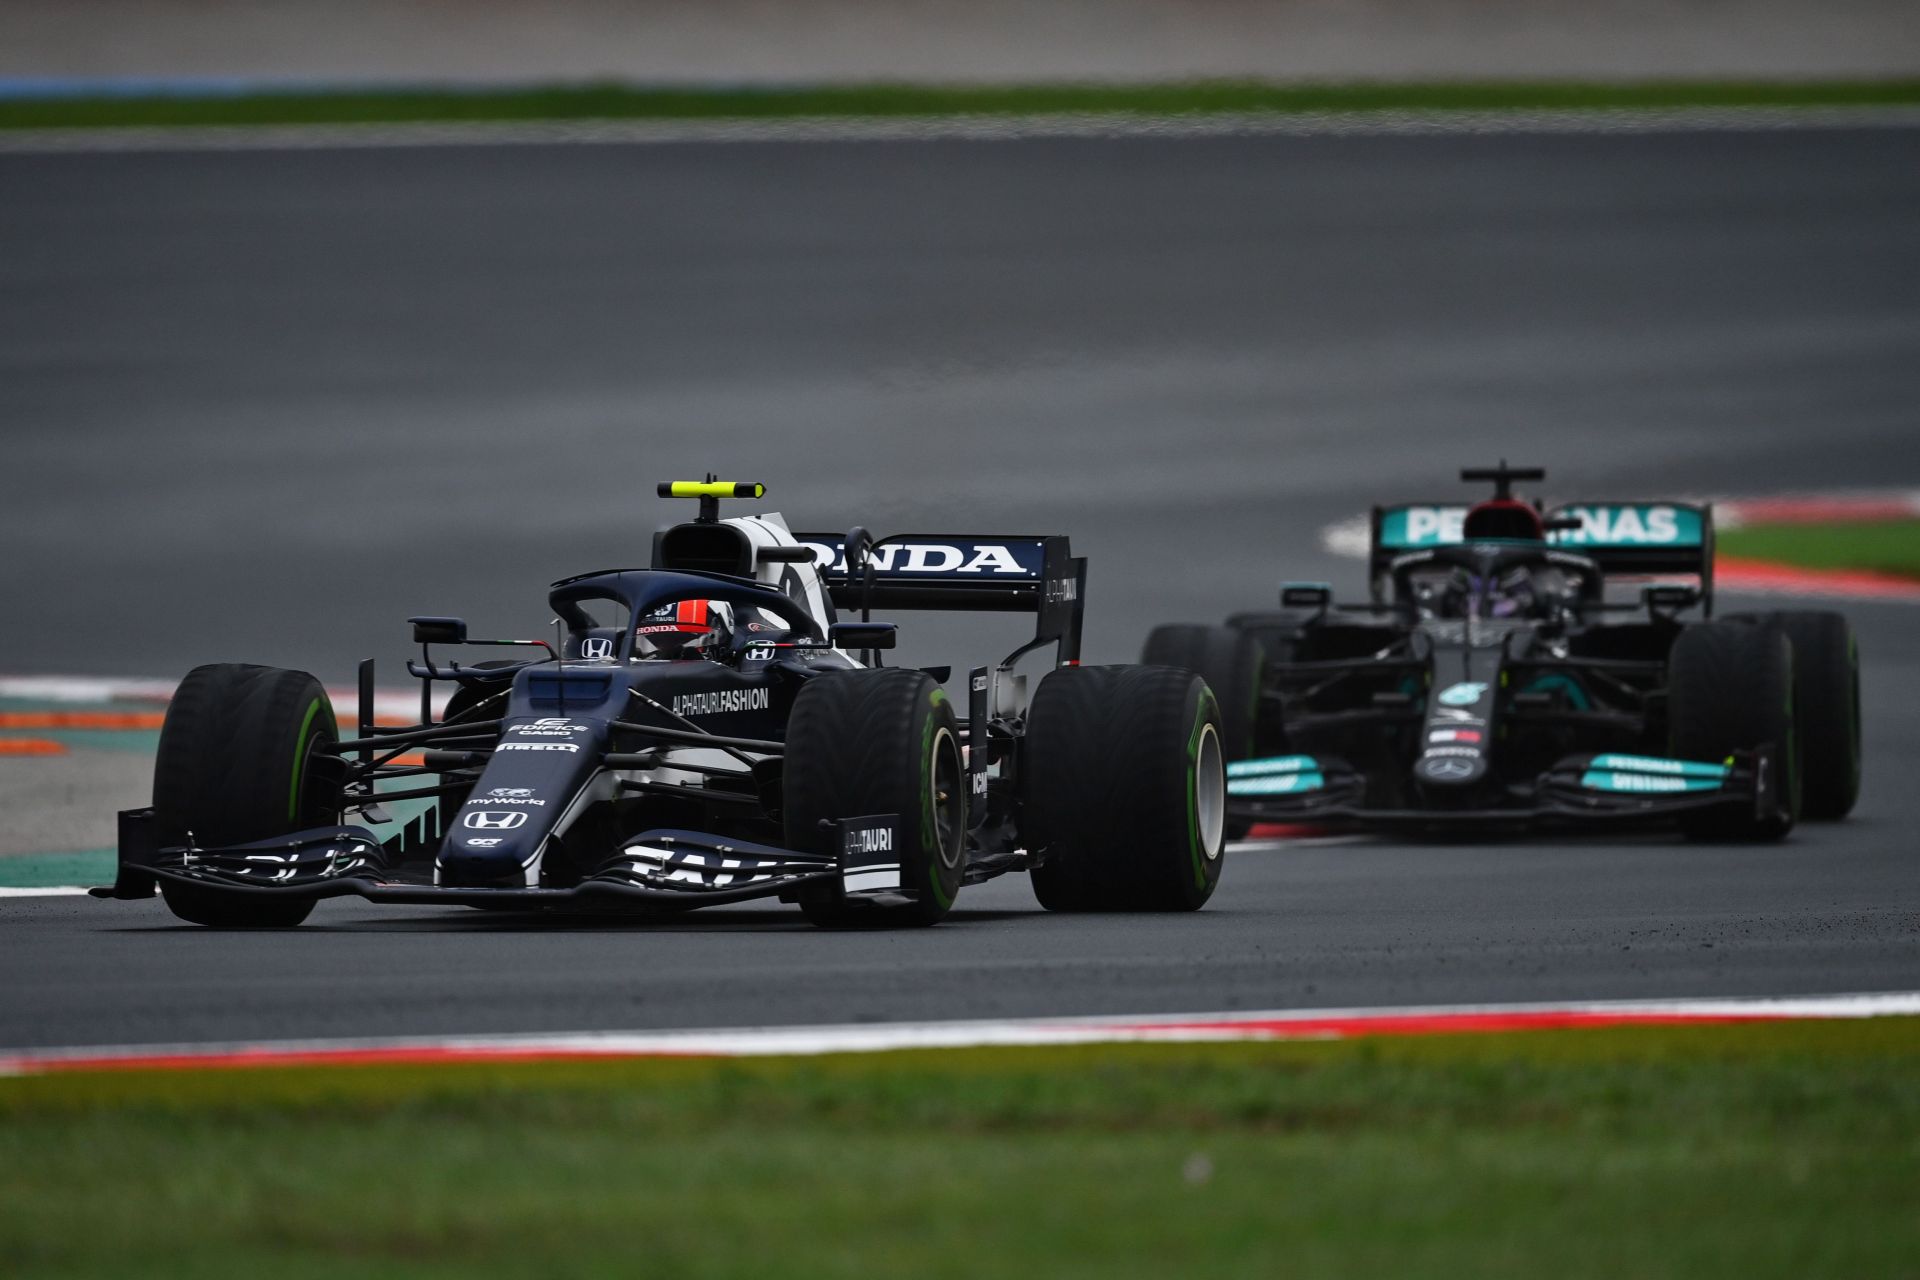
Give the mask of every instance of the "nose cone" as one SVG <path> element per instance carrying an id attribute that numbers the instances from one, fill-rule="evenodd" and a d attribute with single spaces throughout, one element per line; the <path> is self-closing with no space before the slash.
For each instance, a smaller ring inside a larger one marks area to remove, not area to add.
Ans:
<path id="1" fill-rule="evenodd" d="M 518 888 L 529 886 L 532 857 L 545 826 L 531 823 L 527 812 L 520 810 L 488 809 L 484 805 L 470 803 L 462 809 L 444 840 L 438 861 L 438 883 L 450 887 Z"/>
<path id="2" fill-rule="evenodd" d="M 1414 766 L 1413 775 L 1421 784 L 1436 786 L 1469 786 L 1482 780 L 1486 773 L 1486 762 L 1477 755 L 1457 754 L 1429 754 L 1421 758 Z"/>

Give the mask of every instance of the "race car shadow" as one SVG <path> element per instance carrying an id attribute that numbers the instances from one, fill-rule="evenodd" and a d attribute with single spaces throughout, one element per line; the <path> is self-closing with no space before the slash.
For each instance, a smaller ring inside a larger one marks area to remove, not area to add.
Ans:
<path id="1" fill-rule="evenodd" d="M 453 908 L 428 914 L 378 912 L 328 920 L 323 909 L 295 930 L 249 929 L 213 929 L 174 920 L 124 929 L 117 932 L 297 933 L 426 932 L 497 934 L 544 934 L 564 932 L 725 933 L 918 933 L 918 929 L 863 924 L 840 928 L 813 926 L 795 907 L 779 906 L 752 909 L 709 908 L 701 911 L 641 915 L 614 912 L 500 911 Z M 1036 904 L 1030 911 L 958 908 L 934 929 L 936 932 L 1045 914 Z"/>

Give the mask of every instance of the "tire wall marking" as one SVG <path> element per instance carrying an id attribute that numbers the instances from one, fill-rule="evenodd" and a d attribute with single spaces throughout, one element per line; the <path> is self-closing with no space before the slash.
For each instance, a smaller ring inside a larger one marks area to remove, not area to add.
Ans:
<path id="1" fill-rule="evenodd" d="M 925 782 L 926 792 L 922 815 L 922 847 L 935 850 L 928 867 L 929 883 L 934 900 L 944 909 L 951 906 L 953 897 L 945 892 L 940 881 L 940 872 L 943 860 L 938 850 L 937 800 L 934 769 L 934 746 L 936 738 L 937 709 L 947 701 L 943 690 L 936 688 L 930 694 L 929 705 L 933 710 L 927 714 L 924 726 L 921 776 Z M 963 822 L 962 841 L 966 837 Z"/>
<path id="2" fill-rule="evenodd" d="M 1187 799 L 1190 858 L 1194 869 L 1195 887 L 1201 889 L 1206 887 L 1205 860 L 1198 823 L 1199 750 L 1209 721 L 1208 715 L 1210 703 L 1217 715 L 1217 701 L 1208 686 L 1201 682 L 1202 697 L 1198 700 L 1196 719 L 1187 749 L 1188 771 Z M 1221 748 L 1224 758 L 1224 744 Z"/>
<path id="3" fill-rule="evenodd" d="M 308 753 L 307 747 L 310 740 L 309 729 L 324 700 L 317 697 L 310 703 L 297 736 L 290 783 L 288 818 L 290 822 L 296 819 Z"/>

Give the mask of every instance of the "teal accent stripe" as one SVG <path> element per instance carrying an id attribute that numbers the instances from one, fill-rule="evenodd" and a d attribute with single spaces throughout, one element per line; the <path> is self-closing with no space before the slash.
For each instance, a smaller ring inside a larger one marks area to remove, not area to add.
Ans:
<path id="1" fill-rule="evenodd" d="M 1648 774 L 1644 773 L 1589 770 L 1581 778 L 1580 785 L 1588 789 L 1617 794 L 1672 794 L 1720 790 L 1723 784 L 1717 779 Z"/>
<path id="2" fill-rule="evenodd" d="M 1256 777 L 1278 774 L 1290 774 L 1318 770 L 1320 766 L 1314 757 L 1301 755 L 1232 762 L 1227 767 L 1226 772 L 1229 779 Z"/>
<path id="3" fill-rule="evenodd" d="M 1281 775 L 1240 779 L 1229 782 L 1227 789 L 1229 796 L 1285 795 L 1320 789 L 1326 785 L 1324 775 L 1316 771 Z"/>
<path id="4" fill-rule="evenodd" d="M 1732 772 L 1727 766 L 1709 763 L 1619 754 L 1604 754 L 1593 757 L 1588 767 L 1595 770 L 1613 770 L 1689 778 L 1723 780 Z"/>

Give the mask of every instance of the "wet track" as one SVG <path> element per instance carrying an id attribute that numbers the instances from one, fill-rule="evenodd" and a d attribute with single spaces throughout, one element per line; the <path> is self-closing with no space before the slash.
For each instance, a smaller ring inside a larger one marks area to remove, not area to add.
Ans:
<path id="1" fill-rule="evenodd" d="M 358 656 L 396 657 L 408 613 L 465 613 L 479 632 L 538 628 L 545 579 L 640 560 L 661 511 L 651 481 L 710 469 L 767 483 L 796 524 L 1069 533 L 1092 560 L 1088 658 L 1126 659 L 1152 624 L 1263 604 L 1278 577 L 1358 577 L 1317 550 L 1315 530 L 1377 498 L 1451 494 L 1450 468 L 1502 456 L 1550 466 L 1565 497 L 1913 484 L 1920 465 L 1920 132 L 692 146 L 0 158 L 0 528 L 5 668 L 173 676 L 200 660 L 260 660 L 345 679 Z M 952 923 L 922 934 L 820 934 L 771 909 L 575 929 L 475 914 L 326 904 L 293 936 L 176 929 L 160 905 L 0 900 L 0 1045 L 1920 988 L 1920 801 L 1902 781 L 1920 767 L 1920 619 L 1910 607 L 1857 607 L 1870 705 L 1866 793 L 1856 820 L 1761 849 L 1635 843 L 1311 846 L 1235 854 L 1214 905 L 1192 918 L 1046 917 L 1019 880 L 969 891 Z M 916 618 L 908 658 L 967 663 L 1012 647 L 1014 623 Z"/>

